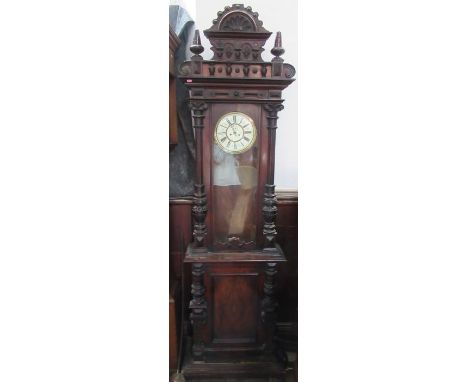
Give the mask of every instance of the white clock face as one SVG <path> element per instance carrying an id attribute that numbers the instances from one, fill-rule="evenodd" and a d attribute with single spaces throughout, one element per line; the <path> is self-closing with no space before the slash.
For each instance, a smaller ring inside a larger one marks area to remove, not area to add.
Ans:
<path id="1" fill-rule="evenodd" d="M 215 140 L 222 150 L 228 153 L 237 154 L 244 152 L 251 148 L 256 139 L 256 128 L 252 119 L 244 113 L 238 112 L 232 112 L 224 115 L 219 119 L 216 125 L 214 135 Z"/>

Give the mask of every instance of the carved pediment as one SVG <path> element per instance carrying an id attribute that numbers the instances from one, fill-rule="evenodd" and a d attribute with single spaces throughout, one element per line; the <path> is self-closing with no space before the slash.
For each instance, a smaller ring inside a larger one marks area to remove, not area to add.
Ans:
<path id="1" fill-rule="evenodd" d="M 285 51 L 282 45 L 281 33 L 277 32 L 274 46 L 271 51 L 274 57 L 270 62 L 264 61 L 261 55 L 264 50 L 264 45 L 272 33 L 263 27 L 263 23 L 258 17 L 258 13 L 253 11 L 250 5 L 246 7 L 242 4 L 234 4 L 217 13 L 217 18 L 213 20 L 213 25 L 204 31 L 205 36 L 210 40 L 213 57 L 207 61 L 200 55 L 204 51 L 198 30 L 196 30 L 190 50 L 194 54 L 189 61 L 182 63 L 179 67 L 180 76 L 188 78 L 186 84 L 200 83 L 200 79 L 213 80 L 227 80 L 234 82 L 249 79 L 251 84 L 256 83 L 261 84 L 265 81 L 276 80 L 286 86 L 293 81 L 295 70 L 292 65 L 284 63 L 281 57 Z M 241 92 L 233 95 L 240 98 Z M 252 94 L 245 94 L 250 98 Z"/>
<path id="2" fill-rule="evenodd" d="M 252 11 L 251 7 L 246 7 L 242 4 L 234 4 L 218 12 L 218 17 L 213 21 L 213 25 L 208 29 L 203 32 L 211 42 L 215 60 L 238 61 L 247 61 L 262 62 L 261 55 L 266 40 L 270 37 L 271 33 L 262 26 L 263 22 L 258 19 L 258 13 Z"/>
<path id="3" fill-rule="evenodd" d="M 251 19 L 247 17 L 241 13 L 234 13 L 227 18 L 219 25 L 219 29 L 223 31 L 249 32 L 255 31 L 255 26 Z"/>
<path id="4" fill-rule="evenodd" d="M 231 6 L 226 6 L 223 11 L 219 11 L 215 20 L 214 18 L 212 27 L 205 31 L 209 34 L 212 32 L 239 32 L 243 33 L 250 32 L 272 34 L 262 27 L 263 22 L 258 19 L 258 12 L 253 12 L 251 6 L 244 7 L 244 4 L 234 4 Z"/>

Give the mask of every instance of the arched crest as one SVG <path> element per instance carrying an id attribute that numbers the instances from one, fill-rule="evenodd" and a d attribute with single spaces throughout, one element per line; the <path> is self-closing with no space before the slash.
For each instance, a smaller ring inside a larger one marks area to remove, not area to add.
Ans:
<path id="1" fill-rule="evenodd" d="M 234 4 L 231 6 L 226 6 L 223 11 L 219 11 L 217 14 L 217 18 L 213 20 L 213 26 L 204 32 L 225 31 L 248 32 L 265 33 L 269 33 L 263 26 L 263 22 L 258 19 L 258 12 L 253 12 L 251 6 L 244 7 L 244 4 Z M 240 28 L 241 26 L 245 26 L 245 28 Z"/>
<path id="2" fill-rule="evenodd" d="M 244 4 L 234 4 L 231 6 L 226 6 L 223 11 L 218 12 L 218 17 L 213 20 L 213 25 L 208 29 L 203 32 L 211 42 L 214 55 L 213 59 L 231 61 L 249 61 L 262 62 L 261 55 L 266 40 L 270 37 L 271 33 L 263 27 L 263 22 L 258 19 L 258 13 L 253 11 L 250 6 L 244 7 Z"/>

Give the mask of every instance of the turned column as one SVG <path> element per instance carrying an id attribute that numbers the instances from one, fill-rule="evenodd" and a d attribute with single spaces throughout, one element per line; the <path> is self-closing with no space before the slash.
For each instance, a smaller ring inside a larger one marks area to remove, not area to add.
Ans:
<path id="1" fill-rule="evenodd" d="M 274 180 L 275 156 L 275 148 L 278 111 L 282 110 L 285 107 L 280 103 L 271 103 L 263 105 L 267 115 L 267 123 L 269 147 L 270 152 L 269 156 L 267 172 L 267 180 L 265 185 L 263 205 L 262 209 L 264 221 L 263 229 L 264 241 L 264 248 L 273 248 L 275 245 L 275 239 L 277 234 L 276 227 L 277 203 Z"/>
<path id="2" fill-rule="evenodd" d="M 277 273 L 277 263 L 267 263 L 265 269 L 264 295 L 261 306 L 262 306 L 261 317 L 265 326 L 266 336 L 265 350 L 269 352 L 273 351 L 274 347 L 274 341 L 273 343 L 277 313 L 278 303 L 275 297 L 275 277 Z"/>
<path id="3" fill-rule="evenodd" d="M 192 266 L 192 283 L 191 287 L 192 299 L 189 304 L 190 314 L 190 318 L 193 329 L 193 336 L 192 353 L 195 360 L 202 360 L 204 349 L 204 343 L 201 334 L 202 333 L 201 326 L 206 325 L 207 309 L 207 302 L 205 298 L 205 289 L 203 281 L 205 270 L 205 265 L 202 263 L 194 263 Z"/>
<path id="4" fill-rule="evenodd" d="M 269 150 L 267 174 L 267 180 L 265 185 L 263 207 L 262 209 L 264 221 L 263 229 L 264 241 L 264 249 L 275 248 L 275 239 L 277 234 L 276 227 L 277 203 L 274 180 L 275 156 L 276 132 L 277 126 L 278 112 L 284 108 L 281 101 L 264 104 L 264 108 L 266 112 L 268 135 L 268 144 Z M 272 60 L 272 77 L 281 76 L 283 71 L 283 59 L 280 57 L 285 51 L 282 46 L 281 32 L 277 32 L 274 47 L 270 50 L 274 57 Z"/>
<path id="5" fill-rule="evenodd" d="M 195 130 L 196 150 L 196 175 L 194 189 L 194 197 L 192 211 L 192 215 L 194 223 L 193 238 L 195 248 L 200 248 L 205 246 L 205 238 L 207 231 L 205 220 L 207 212 L 207 200 L 205 191 L 205 187 L 203 183 L 203 165 L 202 161 L 203 155 L 203 131 L 205 114 L 204 114 L 207 107 L 206 103 L 199 101 L 190 101 L 189 105 L 191 109 L 193 122 L 193 126 Z"/>
<path id="6" fill-rule="evenodd" d="M 205 220 L 207 212 L 207 200 L 205 191 L 205 187 L 203 183 L 203 132 L 205 113 L 207 106 L 205 102 L 197 100 L 190 100 L 189 105 L 192 115 L 193 127 L 195 131 L 196 151 L 196 175 L 194 189 L 194 197 L 192 210 L 192 214 L 194 225 L 193 236 L 194 248 L 203 248 L 205 245 L 205 238 L 207 231 Z M 192 69 L 193 74 L 201 74 L 201 66 L 203 59 L 200 54 L 204 51 L 200 38 L 199 32 L 197 29 L 190 49 L 195 55 L 191 57 Z"/>

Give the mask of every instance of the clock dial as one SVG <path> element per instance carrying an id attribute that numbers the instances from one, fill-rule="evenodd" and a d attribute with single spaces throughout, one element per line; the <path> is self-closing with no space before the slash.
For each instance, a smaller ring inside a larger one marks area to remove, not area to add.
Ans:
<path id="1" fill-rule="evenodd" d="M 256 128 L 252 119 L 246 114 L 239 112 L 232 112 L 222 116 L 218 121 L 215 128 L 214 137 L 216 142 L 223 151 L 233 154 L 238 154 L 249 150 L 255 142 L 256 138 Z"/>

